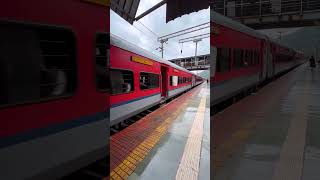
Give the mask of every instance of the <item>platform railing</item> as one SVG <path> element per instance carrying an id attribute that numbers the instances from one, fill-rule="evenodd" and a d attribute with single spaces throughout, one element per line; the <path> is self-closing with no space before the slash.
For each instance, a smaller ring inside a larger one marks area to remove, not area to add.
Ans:
<path id="1" fill-rule="evenodd" d="M 302 15 L 305 13 L 315 12 L 316 11 L 320 11 L 320 0 L 214 0 L 212 3 L 214 10 L 226 16 L 242 19 L 252 17 L 259 17 L 277 15 L 299 14 Z"/>

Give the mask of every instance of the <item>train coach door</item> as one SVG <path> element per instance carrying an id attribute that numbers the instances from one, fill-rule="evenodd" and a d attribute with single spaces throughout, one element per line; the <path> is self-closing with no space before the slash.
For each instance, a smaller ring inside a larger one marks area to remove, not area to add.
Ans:
<path id="1" fill-rule="evenodd" d="M 164 66 L 161 66 L 161 96 L 162 98 L 166 98 L 168 94 L 168 74 L 167 76 L 168 72 L 168 67 Z"/>

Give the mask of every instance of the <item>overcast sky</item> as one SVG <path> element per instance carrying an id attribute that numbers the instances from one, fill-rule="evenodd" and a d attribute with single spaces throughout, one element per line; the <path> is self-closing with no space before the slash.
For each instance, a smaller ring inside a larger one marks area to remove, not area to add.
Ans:
<path id="1" fill-rule="evenodd" d="M 210 13 L 209 9 L 202 10 L 200 11 L 185 15 L 167 23 L 166 22 L 166 5 L 163 6 L 136 22 L 132 25 L 128 23 L 114 12 L 111 10 L 111 15 L 110 28 L 111 33 L 127 40 L 161 57 L 161 53 L 155 48 L 160 47 L 160 43 L 157 41 L 157 37 L 169 34 L 174 32 L 210 21 Z M 195 52 L 195 43 L 191 42 L 187 42 L 182 45 L 178 43 L 179 39 L 180 39 L 197 35 L 210 32 L 210 28 L 206 28 L 206 29 L 191 33 L 171 39 L 164 46 L 164 59 L 170 59 L 182 57 L 194 56 Z M 161 1 L 159 0 L 141 0 L 140 3 L 137 14 L 137 16 L 154 5 Z M 209 38 L 207 38 L 198 43 L 198 55 L 209 54 L 210 50 Z M 182 53 L 180 52 L 182 47 Z"/>

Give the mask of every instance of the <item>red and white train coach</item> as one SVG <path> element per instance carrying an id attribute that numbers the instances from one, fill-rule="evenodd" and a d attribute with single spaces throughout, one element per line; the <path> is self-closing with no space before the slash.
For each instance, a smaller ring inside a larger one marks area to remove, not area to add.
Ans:
<path id="1" fill-rule="evenodd" d="M 16 180 L 21 179 L 57 179 L 106 156 L 107 150 L 107 139 L 106 126 L 109 122 L 108 103 L 108 91 L 106 69 L 109 23 L 109 12 L 107 4 L 101 4 L 97 1 L 79 0 L 57 0 L 53 1 L 33 0 L 29 1 L 21 0 L 8 0 L 0 3 L 0 117 L 0 179 Z M 103 69 L 102 74 L 98 69 Z"/>
<path id="2" fill-rule="evenodd" d="M 238 22 L 232 20 L 213 11 L 211 11 L 211 38 L 210 42 L 211 46 L 211 83 L 211 107 L 237 94 L 250 88 L 254 87 L 263 82 L 302 63 L 304 59 L 299 53 L 276 42 L 271 40 L 266 36 Z"/>
<path id="3" fill-rule="evenodd" d="M 201 83 L 203 79 L 195 74 L 168 61 L 166 61 L 141 48 L 129 42 L 114 35 L 111 35 L 110 58 L 110 76 L 111 80 L 110 113 L 110 124 L 112 126 L 157 104 L 164 100 L 171 98 Z"/>

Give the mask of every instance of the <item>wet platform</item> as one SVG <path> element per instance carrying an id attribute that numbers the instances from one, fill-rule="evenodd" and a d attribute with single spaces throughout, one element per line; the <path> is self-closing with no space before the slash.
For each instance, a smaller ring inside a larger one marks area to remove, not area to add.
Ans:
<path id="1" fill-rule="evenodd" d="M 213 151 L 214 161 L 213 168 L 215 180 L 246 180 L 250 179 L 269 180 L 312 180 L 319 179 L 320 175 L 320 70 L 320 66 L 312 70 L 307 63 L 300 66 L 259 90 L 256 94 L 252 94 L 226 109 L 213 117 L 214 128 L 213 129 L 214 153 Z"/>
<path id="2" fill-rule="evenodd" d="M 210 108 L 209 85 L 203 83 L 178 97 L 172 101 L 159 108 L 110 138 L 110 179 L 130 179 L 161 180 L 165 179 L 168 180 L 175 179 L 179 180 L 186 179 L 194 180 L 201 179 L 210 179 Z"/>

